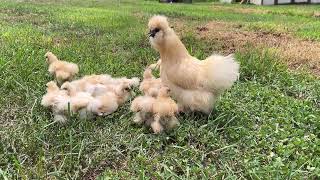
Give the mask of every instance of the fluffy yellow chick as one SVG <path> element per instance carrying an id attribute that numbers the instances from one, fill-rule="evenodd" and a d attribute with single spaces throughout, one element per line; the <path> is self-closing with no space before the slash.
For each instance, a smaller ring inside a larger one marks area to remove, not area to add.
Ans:
<path id="1" fill-rule="evenodd" d="M 58 109 L 62 111 L 64 111 L 68 110 L 68 105 L 73 113 L 77 113 L 80 109 L 86 108 L 90 102 L 94 100 L 94 98 L 89 93 L 85 92 L 79 92 L 77 91 L 75 86 L 69 82 L 65 82 L 61 87 L 61 89 L 67 90 L 70 97 L 69 99 L 60 99 Z"/>
<path id="2" fill-rule="evenodd" d="M 153 121 L 153 115 L 152 108 L 155 101 L 155 98 L 150 96 L 138 96 L 132 101 L 130 109 L 133 112 L 135 112 L 135 117 L 133 118 L 133 122 L 137 124 L 141 124 L 145 122 L 148 122 Z"/>
<path id="3" fill-rule="evenodd" d="M 61 96 L 62 97 L 68 97 L 68 92 L 60 89 L 54 81 L 51 81 L 46 84 L 47 89 L 47 93 L 43 96 L 41 103 L 42 106 L 47 107 L 52 107 L 55 103 L 56 96 L 57 97 Z"/>
<path id="4" fill-rule="evenodd" d="M 164 129 L 162 124 L 166 125 L 168 129 L 173 128 L 179 124 L 179 122 L 175 115 L 178 113 L 178 107 L 174 100 L 170 98 L 169 94 L 170 90 L 169 88 L 164 86 L 160 90 L 158 95 L 152 107 L 152 111 L 154 115 L 154 120 L 151 124 L 151 128 L 153 129 L 154 133 L 160 133 Z"/>
<path id="5" fill-rule="evenodd" d="M 108 115 L 116 111 L 119 105 L 117 101 L 117 98 L 115 94 L 111 92 L 107 92 L 102 95 L 95 97 L 94 99 L 90 101 L 86 109 L 88 114 L 89 113 L 91 112 L 94 114 L 99 116 L 103 116 Z"/>
<path id="6" fill-rule="evenodd" d="M 117 110 L 119 106 L 123 104 L 129 99 L 130 95 L 130 86 L 125 83 L 114 86 L 112 89 L 111 88 L 101 84 L 96 85 L 96 88 L 93 93 L 94 99 L 93 101 L 90 101 L 87 107 L 86 112 L 88 115 L 91 112 L 96 115 L 101 116 L 109 115 Z"/>
<path id="7" fill-rule="evenodd" d="M 106 74 L 103 74 L 99 75 L 88 75 L 83 77 L 83 78 L 70 82 L 76 89 L 76 91 L 83 92 L 87 92 L 92 94 L 96 93 L 96 95 L 100 91 L 104 92 L 108 90 L 111 91 L 115 91 L 115 89 L 125 83 L 127 84 L 131 87 L 135 87 L 139 85 L 139 78 L 134 77 L 134 78 L 129 79 L 125 77 L 121 78 L 112 78 L 110 75 Z"/>
<path id="8" fill-rule="evenodd" d="M 117 98 L 117 101 L 119 105 L 120 105 L 124 104 L 127 100 L 128 101 L 131 95 L 131 87 L 130 85 L 126 83 L 121 83 L 123 84 L 118 85 L 114 92 Z"/>
<path id="9" fill-rule="evenodd" d="M 43 97 L 41 103 L 42 106 L 50 108 L 53 110 L 54 120 L 60 122 L 64 122 L 68 119 L 67 118 L 64 114 L 65 113 L 56 108 L 59 106 L 60 100 L 69 100 L 68 92 L 65 90 L 60 90 L 56 83 L 52 81 L 51 81 L 46 84 L 47 88 L 47 92 Z"/>
<path id="10" fill-rule="evenodd" d="M 143 80 L 140 85 L 139 88 L 139 90 L 143 92 L 146 95 L 155 97 L 157 96 L 159 91 L 161 87 L 161 79 L 159 78 L 155 78 L 152 74 L 152 69 L 151 67 L 147 67 L 144 72 L 143 76 Z"/>
<path id="11" fill-rule="evenodd" d="M 50 74 L 53 74 L 56 78 L 59 84 L 61 84 L 66 81 L 71 80 L 79 71 L 78 65 L 68 62 L 59 60 L 52 52 L 48 52 L 45 54 L 46 60 L 46 61 L 49 65 L 49 66 L 48 70 Z"/>
<path id="12" fill-rule="evenodd" d="M 130 79 L 126 77 L 123 77 L 119 78 L 114 78 L 114 79 L 113 83 L 118 84 L 127 84 L 131 87 L 138 87 L 140 82 L 140 79 L 136 77 L 134 77 Z"/>

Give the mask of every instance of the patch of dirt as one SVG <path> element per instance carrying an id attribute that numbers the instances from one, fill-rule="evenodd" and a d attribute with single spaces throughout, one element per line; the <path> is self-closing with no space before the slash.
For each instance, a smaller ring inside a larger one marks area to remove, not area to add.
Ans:
<path id="1" fill-rule="evenodd" d="M 197 27 L 197 30 L 201 32 L 210 30 L 206 27 Z"/>
<path id="2" fill-rule="evenodd" d="M 25 15 L 8 16 L 6 16 L 2 17 L 4 21 L 11 23 L 18 23 L 16 22 L 22 23 L 29 22 L 34 25 L 41 25 L 47 23 L 45 20 L 41 19 L 41 17 L 39 15 L 35 14 L 23 14 Z"/>
<path id="3" fill-rule="evenodd" d="M 148 17 L 146 13 L 138 12 L 139 11 L 135 12 L 134 11 L 133 16 L 134 16 L 138 18 L 139 19 L 146 19 Z"/>
<path id="4" fill-rule="evenodd" d="M 20 118 L 23 116 L 24 116 L 28 109 L 27 107 L 17 103 L 20 99 L 13 99 L 17 102 L 7 101 L 9 100 L 1 101 L 0 102 L 1 105 L 0 110 L 0 136 L 4 142 L 5 140 L 6 139 L 10 137 L 9 135 L 8 137 L 8 132 L 12 132 L 18 129 L 19 122 L 20 123 L 22 123 Z"/>
<path id="5" fill-rule="evenodd" d="M 15 9 L 0 9 L 0 15 L 0 19 L 2 19 L 7 22 L 12 23 L 18 23 L 16 22 L 22 23 L 29 22 L 33 24 L 34 25 L 40 25 L 44 24 L 48 22 L 47 18 L 46 20 L 43 13 L 37 13 L 25 12 L 21 12 Z"/>
<path id="6" fill-rule="evenodd" d="M 213 5 L 212 8 L 213 10 L 218 11 L 224 11 L 237 13 L 246 14 L 267 14 L 271 12 L 270 10 L 257 9 L 251 8 L 238 7 L 238 8 L 224 6 L 218 5 Z"/>
<path id="7" fill-rule="evenodd" d="M 198 27 L 196 26 L 198 25 L 192 22 L 194 21 L 188 21 L 188 22 L 184 20 L 182 20 L 178 18 L 170 18 L 170 24 L 171 28 L 173 28 L 176 33 L 181 37 L 184 34 L 190 31 L 190 27 L 197 27 L 196 30 L 197 29 L 202 27 Z"/>
<path id="8" fill-rule="evenodd" d="M 19 115 L 21 115 L 20 111 L 21 112 L 27 111 L 20 105 L 16 103 L 12 102 L 6 102 L 8 103 L 2 102 L 4 103 L 2 107 L 0 107 L 0 128 L 1 126 L 6 127 L 6 126 L 8 127 L 12 125 L 14 125 L 15 121 L 17 120 Z"/>
<path id="9" fill-rule="evenodd" d="M 315 75 L 320 75 L 320 42 L 307 40 L 298 39 L 289 34 L 260 31 L 248 31 L 243 29 L 242 25 L 216 21 L 211 21 L 206 24 L 194 24 L 190 26 L 190 23 L 184 23 L 176 19 L 172 23 L 175 27 L 175 31 L 179 34 L 183 34 L 189 31 L 195 32 L 198 39 L 205 41 L 213 41 L 222 46 L 219 53 L 226 54 L 234 53 L 236 51 L 244 51 L 248 46 L 246 45 L 253 45 L 256 47 L 265 47 L 274 49 L 277 54 L 284 59 L 291 69 L 297 69 L 306 68 Z"/>

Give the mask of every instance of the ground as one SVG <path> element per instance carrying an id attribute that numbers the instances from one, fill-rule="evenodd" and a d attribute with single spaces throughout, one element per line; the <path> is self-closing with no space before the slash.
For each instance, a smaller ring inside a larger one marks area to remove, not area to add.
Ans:
<path id="1" fill-rule="evenodd" d="M 190 5 L 174 4 L 160 4 L 155 1 L 127 0 L 116 1 L 108 0 L 76 0 L 1 1 L 0 6 L 0 179 L 88 179 L 105 178 L 126 179 L 131 178 L 164 179 L 317 179 L 320 175 L 320 77 L 320 7 L 311 5 L 266 7 L 249 5 L 194 4 Z M 191 113 L 178 116 L 182 124 L 177 129 L 158 135 L 152 134 L 149 129 L 137 126 L 132 123 L 132 113 L 128 111 L 129 102 L 112 115 L 92 121 L 81 121 L 74 117 L 66 124 L 54 123 L 50 111 L 40 106 L 41 97 L 45 92 L 45 84 L 53 78 L 48 74 L 44 55 L 49 49 L 63 59 L 77 63 L 80 67 L 80 75 L 106 73 L 116 76 L 140 77 L 145 66 L 157 60 L 159 56 L 149 45 L 146 26 L 148 19 L 155 14 L 162 14 L 166 15 L 192 55 L 203 58 L 213 53 L 227 54 L 234 53 L 241 66 L 240 80 L 223 95 L 209 116 L 198 113 Z"/>

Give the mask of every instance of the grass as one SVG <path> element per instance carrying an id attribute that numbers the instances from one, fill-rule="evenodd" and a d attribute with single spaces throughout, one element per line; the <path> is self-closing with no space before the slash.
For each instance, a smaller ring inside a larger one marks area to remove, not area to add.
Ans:
<path id="1" fill-rule="evenodd" d="M 158 55 L 150 46 L 146 37 L 146 25 L 148 18 L 154 14 L 161 14 L 186 21 L 199 21 L 204 22 L 212 20 L 236 22 L 253 31 L 262 30 L 286 31 L 294 34 L 297 38 L 319 40 L 319 20 L 311 15 L 320 10 L 318 6 L 287 6 L 265 7 L 214 4 L 213 9 L 211 4 L 177 5 L 159 4 L 155 2 L 135 1 L 90 1 L 44 1 L 23 2 L 1 1 L 0 6 L 0 167 L 0 179 L 81 179 L 93 177 L 103 179 L 152 178 L 195 179 L 317 179 L 320 175 L 320 130 L 320 79 L 306 72 L 291 72 L 270 49 L 247 47 L 247 51 L 238 51 L 235 56 L 241 63 L 241 77 L 234 87 L 223 95 L 210 116 L 195 113 L 180 115 L 181 126 L 173 131 L 158 135 L 152 135 L 148 129 L 136 126 L 131 122 L 132 113 L 128 112 L 129 103 L 110 116 L 92 121 L 80 121 L 74 118 L 64 125 L 53 123 L 51 113 L 40 105 L 40 100 L 45 91 L 45 83 L 53 78 L 48 75 L 44 57 L 45 52 L 51 50 L 63 59 L 75 62 L 80 65 L 82 75 L 96 73 L 107 73 L 117 76 L 140 76 L 144 67 L 157 59 Z M 182 35 L 182 39 L 189 50 L 203 59 L 214 51 L 219 52 L 221 47 L 215 46 L 215 42 L 198 41 L 194 33 Z M 265 11 L 261 14 L 253 11 L 249 15 L 242 12 L 232 12 L 242 8 Z"/>

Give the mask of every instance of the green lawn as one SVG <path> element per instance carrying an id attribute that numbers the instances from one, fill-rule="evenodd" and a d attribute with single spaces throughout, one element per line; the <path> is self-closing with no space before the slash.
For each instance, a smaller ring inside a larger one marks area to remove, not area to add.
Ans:
<path id="1" fill-rule="evenodd" d="M 146 35 L 148 18 L 155 14 L 163 14 L 176 21 L 190 23 L 190 30 L 195 29 L 194 24 L 216 20 L 241 24 L 244 30 L 255 31 L 288 32 L 296 38 L 320 41 L 320 19 L 312 15 L 320 10 L 320 6 L 281 6 L 265 7 L 249 5 L 232 5 L 208 4 L 179 5 L 160 4 L 155 1 L 127 0 L 120 1 L 110 0 L 76 0 L 6 1 L 0 0 L 0 179 L 84 179 L 88 178 L 137 179 L 200 179 L 316 179 L 320 177 L 320 79 L 306 71 L 292 71 L 281 61 L 281 57 L 274 54 L 272 49 L 255 47 L 249 44 L 245 51 L 237 51 L 236 56 L 241 65 L 241 79 L 227 92 L 223 95 L 210 116 L 195 113 L 180 115 L 181 126 L 173 131 L 157 135 L 152 134 L 147 128 L 136 126 L 132 123 L 132 114 L 128 111 L 129 103 L 110 116 L 92 121 L 81 121 L 74 118 L 65 124 L 54 123 L 51 113 L 39 104 L 45 91 L 45 84 L 53 78 L 48 74 L 44 56 L 45 52 L 50 50 L 63 59 L 77 63 L 80 67 L 80 75 L 106 73 L 116 76 L 140 77 L 145 66 L 157 60 L 159 56 L 150 46 Z M 182 40 L 193 54 L 203 58 L 214 52 L 223 52 L 225 47 L 218 46 L 216 41 L 199 40 L 194 32 L 181 35 Z"/>

